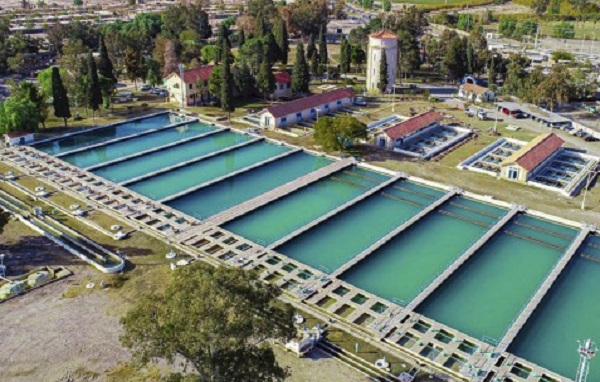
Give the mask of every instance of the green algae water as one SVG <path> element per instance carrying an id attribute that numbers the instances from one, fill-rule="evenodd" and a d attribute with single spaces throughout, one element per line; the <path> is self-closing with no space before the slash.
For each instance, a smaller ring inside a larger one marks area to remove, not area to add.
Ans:
<path id="1" fill-rule="evenodd" d="M 202 219 L 211 216 L 298 178 L 332 163 L 331 159 L 299 152 L 267 164 L 234 177 L 222 181 L 174 200 L 166 203 L 171 207 L 197 218 Z"/>
<path id="2" fill-rule="evenodd" d="M 345 273 L 340 276 L 345 281 L 376 295 L 404 305 L 408 303 L 440 273 L 462 254 L 494 224 L 506 211 L 499 208 L 460 197 L 455 197 L 430 213 Z"/>
<path id="3" fill-rule="evenodd" d="M 107 179 L 114 182 L 122 182 L 128 180 L 181 163 L 224 149 L 249 140 L 250 138 L 246 136 L 226 131 L 218 133 L 196 140 L 163 150 L 96 169 L 94 173 Z"/>
<path id="4" fill-rule="evenodd" d="M 269 245 L 288 234 L 296 230 L 374 187 L 387 180 L 388 176 L 354 167 L 348 170 L 342 171 L 320 180 L 266 206 L 250 213 L 227 224 L 223 228 L 263 245 Z"/>
<path id="5" fill-rule="evenodd" d="M 577 351 L 578 341 L 583 341 L 589 338 L 600 344 L 600 307 L 598 296 L 600 289 L 600 236 L 589 236 L 571 262 L 565 269 L 521 331 L 509 349 L 511 353 L 571 379 L 575 379 L 579 358 Z M 600 362 L 596 359 L 591 361 L 589 381 L 600 381 Z"/>
<path id="6" fill-rule="evenodd" d="M 77 166 L 83 168 L 117 159 L 146 150 L 172 143 L 215 130 L 212 126 L 197 122 L 187 124 L 159 131 L 134 139 L 118 142 L 97 147 L 87 150 L 67 155 L 61 158 L 61 159 Z"/>
<path id="7" fill-rule="evenodd" d="M 247 167 L 283 153 L 291 149 L 286 146 L 277 145 L 260 141 L 210 158 L 206 160 L 195 163 L 128 185 L 129 188 L 139 193 L 155 200 L 159 200 L 187 189 Z"/>
<path id="8" fill-rule="evenodd" d="M 171 124 L 171 115 L 167 113 L 134 121 L 127 122 L 111 126 L 60 138 L 40 144 L 34 145 L 35 149 L 54 155 L 104 142 L 113 139 L 140 133 L 150 129 L 163 127 Z"/>
<path id="9" fill-rule="evenodd" d="M 525 215 L 518 215 L 493 237 L 425 301 L 416 310 L 424 315 L 477 338 L 495 342 L 501 338 L 573 240 L 577 232 L 571 228 Z"/>
<path id="10" fill-rule="evenodd" d="M 330 219 L 320 224 L 277 248 L 278 252 L 303 263 L 330 273 L 354 257 L 437 199 L 441 196 L 443 192 L 429 188 L 407 181 L 399 181 L 379 192 L 356 204 Z"/>

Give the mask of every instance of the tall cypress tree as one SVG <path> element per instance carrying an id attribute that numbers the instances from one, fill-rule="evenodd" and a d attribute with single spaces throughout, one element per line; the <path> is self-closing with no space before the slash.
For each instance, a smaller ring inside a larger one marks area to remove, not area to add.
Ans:
<path id="1" fill-rule="evenodd" d="M 228 112 L 228 116 L 234 109 L 232 102 L 233 96 L 233 77 L 231 72 L 229 51 L 225 49 L 227 49 L 227 44 L 224 40 L 222 48 L 224 53 L 223 57 L 221 75 L 222 73 L 221 82 L 221 94 L 220 101 L 222 110 Z"/>
<path id="2" fill-rule="evenodd" d="M 100 84 L 96 65 L 95 60 L 91 52 L 88 55 L 88 89 L 87 96 L 88 104 L 92 110 L 92 116 L 94 120 L 94 112 L 99 110 L 100 106 L 102 102 L 102 97 Z"/>
<path id="3" fill-rule="evenodd" d="M 99 75 L 107 79 L 112 80 L 116 85 L 117 79 L 114 72 L 114 68 L 106 47 L 104 41 L 103 37 L 100 33 L 99 39 L 99 43 L 100 57 L 98 65 L 98 71 Z"/>
<path id="4" fill-rule="evenodd" d="M 387 55 L 385 51 L 382 51 L 379 70 L 379 77 L 378 88 L 381 93 L 384 93 L 387 89 L 389 83 L 388 76 L 388 72 Z"/>
<path id="5" fill-rule="evenodd" d="M 257 85 L 260 92 L 264 95 L 265 99 L 275 90 L 276 85 L 276 81 L 274 75 L 272 71 L 272 66 L 267 60 L 263 60 L 257 78 Z"/>
<path id="6" fill-rule="evenodd" d="M 340 55 L 340 69 L 342 73 L 346 74 L 350 71 L 351 55 L 350 57 L 351 48 L 349 43 L 344 35 L 341 36 Z"/>
<path id="7" fill-rule="evenodd" d="M 245 33 L 243 28 L 240 28 L 239 36 L 238 39 L 239 47 L 243 46 L 245 42 L 246 38 L 245 37 Z"/>
<path id="8" fill-rule="evenodd" d="M 271 65 L 275 62 L 280 60 L 281 54 L 279 47 L 272 32 L 268 32 L 264 39 L 264 57 Z"/>
<path id="9" fill-rule="evenodd" d="M 323 25 L 320 30 L 319 37 L 319 62 L 322 64 L 327 64 L 328 62 L 328 55 L 326 37 L 326 29 L 325 25 Z"/>
<path id="10" fill-rule="evenodd" d="M 231 43 L 229 37 L 230 31 L 225 23 L 220 23 L 219 26 L 216 44 L 215 45 L 215 65 L 224 60 L 224 55 L 230 55 L 231 47 Z"/>
<path id="11" fill-rule="evenodd" d="M 316 50 L 314 34 L 313 36 L 312 32 L 309 36 L 309 39 L 306 50 L 306 55 L 307 59 L 309 59 L 313 56 L 313 52 Z"/>
<path id="12" fill-rule="evenodd" d="M 287 29 L 286 24 L 282 17 L 276 18 L 276 20 L 273 32 L 276 41 L 280 51 L 280 60 L 282 64 L 287 65 L 289 52 L 289 45 L 288 38 L 289 38 Z"/>
<path id="13" fill-rule="evenodd" d="M 304 46 L 300 41 L 297 46 L 296 57 L 296 61 L 293 68 L 291 85 L 291 89 L 293 93 L 307 93 L 309 90 L 310 77 L 309 76 L 309 68 L 305 57 Z"/>
<path id="14" fill-rule="evenodd" d="M 310 58 L 310 67 L 311 73 L 313 76 L 317 76 L 318 74 L 319 67 L 320 61 L 318 52 L 315 50 Z"/>
<path id="15" fill-rule="evenodd" d="M 65 129 L 67 126 L 67 122 L 68 118 L 71 118 L 71 114 L 69 104 L 69 99 L 65 88 L 60 75 L 58 67 L 52 67 L 52 87 L 53 101 L 54 115 L 58 118 L 63 118 Z"/>

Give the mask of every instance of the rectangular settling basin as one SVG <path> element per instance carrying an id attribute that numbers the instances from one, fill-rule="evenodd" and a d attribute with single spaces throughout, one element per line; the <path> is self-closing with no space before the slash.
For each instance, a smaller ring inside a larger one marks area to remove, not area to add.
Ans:
<path id="1" fill-rule="evenodd" d="M 587 238 L 576 255 L 562 273 L 510 347 L 509 352 L 571 379 L 575 379 L 579 358 L 577 351 L 579 341 L 590 339 L 600 344 L 600 307 L 598 296 L 600 289 L 600 236 L 594 235 Z M 592 361 L 588 381 L 600 381 L 600 366 L 597 359 Z"/>
<path id="2" fill-rule="evenodd" d="M 343 280 L 376 295 L 405 306 L 440 273 L 442 272 L 493 226 L 496 221 L 506 214 L 506 210 L 490 205 L 457 196 L 442 205 L 437 209 L 431 212 L 372 254 L 340 276 Z"/>
<path id="3" fill-rule="evenodd" d="M 499 232 L 490 239 L 477 253 L 430 296 L 416 311 L 474 337 L 495 344 L 505 333 L 576 236 L 577 230 L 568 227 L 526 215 L 517 215 Z"/>
<path id="4" fill-rule="evenodd" d="M 264 246 L 269 245 L 325 214 L 351 200 L 363 193 L 380 184 L 390 178 L 384 175 L 356 167 L 351 168 L 335 173 L 263 207 L 233 221 L 225 225 L 224 228 L 237 234 L 247 238 Z"/>
<path id="5" fill-rule="evenodd" d="M 330 273 L 357 255 L 394 229 L 418 213 L 444 194 L 443 192 L 407 181 L 401 180 L 347 209 L 339 214 L 276 248 L 278 252 L 303 263 Z"/>
<path id="6" fill-rule="evenodd" d="M 273 189 L 332 163 L 330 159 L 301 152 L 297 152 L 274 162 L 269 163 L 236 176 L 222 181 L 168 202 L 169 206 L 199 219 L 209 217 Z"/>

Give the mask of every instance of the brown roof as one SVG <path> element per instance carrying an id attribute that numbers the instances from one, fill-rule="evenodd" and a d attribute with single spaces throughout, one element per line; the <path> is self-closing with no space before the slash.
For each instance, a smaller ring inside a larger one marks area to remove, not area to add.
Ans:
<path id="1" fill-rule="evenodd" d="M 273 115 L 273 117 L 277 118 L 299 112 L 341 99 L 354 97 L 354 91 L 350 88 L 341 88 L 329 92 L 318 94 L 284 103 L 272 106 L 265 109 L 268 112 Z"/>
<path id="2" fill-rule="evenodd" d="M 429 111 L 424 113 L 423 113 L 409 119 L 386 129 L 384 131 L 386 135 L 393 139 L 397 139 L 401 138 L 418 130 L 435 122 L 441 121 L 444 117 L 444 115 L 434 111 Z"/>
<path id="3" fill-rule="evenodd" d="M 527 171 L 531 171 L 554 153 L 557 149 L 561 147 L 564 142 L 560 137 L 553 133 L 548 133 L 539 136 L 534 139 L 528 144 L 518 151 L 503 161 L 501 165 L 516 163 Z"/>
<path id="4" fill-rule="evenodd" d="M 488 88 L 474 84 L 468 83 L 462 85 L 463 90 L 465 90 L 471 93 L 477 94 L 479 95 L 484 94 L 487 90 L 488 92 Z"/>
<path id="5" fill-rule="evenodd" d="M 371 32 L 370 37 L 382 39 L 395 39 L 399 37 L 395 34 L 387 30 L 384 29 L 377 32 L 372 33 Z"/>
<path id="6" fill-rule="evenodd" d="M 214 67 L 213 65 L 208 65 L 198 68 L 185 70 L 183 73 L 184 81 L 187 84 L 192 83 L 196 83 L 200 77 L 204 81 L 208 81 Z M 170 74 L 179 76 L 179 72 L 177 71 Z"/>

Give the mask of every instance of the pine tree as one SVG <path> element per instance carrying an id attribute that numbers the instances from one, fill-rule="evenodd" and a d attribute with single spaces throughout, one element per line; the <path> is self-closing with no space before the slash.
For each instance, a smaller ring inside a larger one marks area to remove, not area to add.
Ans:
<path id="1" fill-rule="evenodd" d="M 301 42 L 297 44 L 296 57 L 296 61 L 293 68 L 292 76 L 291 89 L 293 93 L 305 93 L 309 92 L 309 85 L 310 81 L 309 72 L 309 68 L 305 56 L 304 47 Z"/>
<path id="2" fill-rule="evenodd" d="M 102 97 L 100 84 L 96 65 L 95 60 L 91 52 L 88 55 L 88 93 L 87 91 L 88 104 L 92 110 L 92 117 L 94 120 L 94 112 L 99 110 L 100 106 L 102 103 Z"/>
<path id="3" fill-rule="evenodd" d="M 98 65 L 98 71 L 99 75 L 107 79 L 112 80 L 116 85 L 117 79 L 114 72 L 114 68 L 112 62 L 110 58 L 102 35 L 100 35 L 99 39 L 99 43 L 100 57 Z"/>
<path id="4" fill-rule="evenodd" d="M 245 60 L 242 64 L 235 77 L 235 83 L 237 88 L 239 92 L 242 97 L 248 97 L 254 94 L 256 87 L 255 79 L 254 78 L 247 63 Z"/>
<path id="5" fill-rule="evenodd" d="M 350 53 L 351 49 L 350 45 L 346 39 L 346 36 L 342 35 L 342 39 L 340 45 L 340 69 L 342 73 L 347 74 L 350 70 L 350 59 L 351 61 Z"/>
<path id="6" fill-rule="evenodd" d="M 52 85 L 53 101 L 54 115 L 58 118 L 63 118 L 65 129 L 67 126 L 67 121 L 71 116 L 69 104 L 69 99 L 65 88 L 60 75 L 58 67 L 52 67 Z"/>
<path id="7" fill-rule="evenodd" d="M 280 60 L 282 64 L 287 65 L 288 60 L 289 50 L 288 33 L 285 21 L 280 17 L 276 20 L 273 32 L 276 41 L 280 51 Z"/>
<path id="8" fill-rule="evenodd" d="M 227 42 L 223 40 L 223 45 L 222 47 L 223 51 L 227 53 L 223 55 L 221 84 L 221 94 L 220 101 L 222 110 L 228 112 L 228 116 L 234 109 L 232 102 L 233 100 L 233 77 L 231 72 L 230 61 L 230 56 L 225 49 L 227 49 Z"/>
<path id="9" fill-rule="evenodd" d="M 264 60 L 261 64 L 260 70 L 257 77 L 257 86 L 260 92 L 264 95 L 265 99 L 275 90 L 276 84 L 274 75 L 272 71 L 272 67 L 268 60 Z"/>
<path id="10" fill-rule="evenodd" d="M 387 55 L 385 51 L 382 51 L 379 70 L 379 79 L 378 88 L 381 93 L 385 93 L 389 85 L 388 72 Z"/>
<path id="11" fill-rule="evenodd" d="M 326 65 L 328 62 L 328 54 L 326 38 L 326 28 L 327 27 L 323 26 L 320 30 L 319 37 L 319 62 Z"/>
<path id="12" fill-rule="evenodd" d="M 281 53 L 278 45 L 272 32 L 268 32 L 264 39 L 264 56 L 267 61 L 272 65 L 274 62 L 279 61 L 281 57 Z"/>
<path id="13" fill-rule="evenodd" d="M 219 23 L 218 35 L 217 40 L 215 46 L 215 57 L 214 61 L 216 66 L 220 62 L 225 60 L 224 57 L 226 55 L 230 56 L 231 47 L 231 43 L 229 38 L 230 34 L 230 31 L 225 23 Z"/>
<path id="14" fill-rule="evenodd" d="M 240 28 L 239 36 L 238 39 L 239 47 L 243 46 L 245 42 L 246 38 L 245 37 L 245 33 L 243 28 Z"/>
<path id="15" fill-rule="evenodd" d="M 314 34 L 313 36 L 312 32 L 309 36 L 309 39 L 306 50 L 306 55 L 307 59 L 310 59 L 312 56 L 314 51 L 316 50 Z"/>

